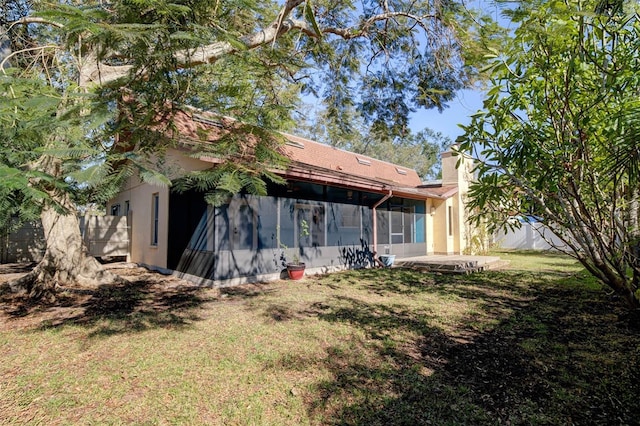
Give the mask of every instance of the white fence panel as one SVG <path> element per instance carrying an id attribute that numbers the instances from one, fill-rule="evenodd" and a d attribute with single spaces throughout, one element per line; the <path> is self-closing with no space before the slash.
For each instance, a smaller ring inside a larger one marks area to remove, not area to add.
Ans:
<path id="1" fill-rule="evenodd" d="M 520 228 L 505 232 L 499 231 L 494 238 L 494 243 L 499 247 L 509 249 L 548 250 L 554 250 L 559 247 L 561 248 L 566 246 L 549 228 L 542 223 L 522 223 Z"/>
<path id="2" fill-rule="evenodd" d="M 127 216 L 88 216 L 81 219 L 81 228 L 86 246 L 91 254 L 98 257 L 113 256 L 127 256 L 129 253 L 130 229 L 128 225 Z"/>
<path id="3" fill-rule="evenodd" d="M 128 224 L 128 216 L 87 216 L 80 218 L 80 229 L 89 252 L 96 257 L 128 256 L 131 236 L 131 230 Z M 43 231 L 40 223 L 27 223 L 17 230 L 0 237 L 0 263 L 40 261 L 46 248 Z"/>
<path id="4" fill-rule="evenodd" d="M 2 259 L 3 263 L 12 262 L 28 262 L 41 260 L 45 250 L 45 241 L 42 227 L 40 223 L 27 223 L 17 230 L 8 234 L 3 242 L 3 254 Z"/>

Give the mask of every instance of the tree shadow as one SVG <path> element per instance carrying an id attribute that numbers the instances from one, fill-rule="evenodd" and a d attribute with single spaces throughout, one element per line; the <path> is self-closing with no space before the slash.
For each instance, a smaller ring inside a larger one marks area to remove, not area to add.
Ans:
<path id="1" fill-rule="evenodd" d="M 225 287 L 219 289 L 222 298 L 237 299 L 252 299 L 267 294 L 274 293 L 278 290 L 272 283 L 257 282 L 255 283 L 250 283 Z"/>
<path id="2" fill-rule="evenodd" d="M 54 302 L 33 301 L 27 297 L 18 295 L 3 296 L 3 310 L 7 318 L 16 320 L 20 319 L 28 321 L 41 330 L 69 326 L 81 326 L 90 330 L 88 338 L 106 337 L 111 335 L 134 333 L 156 328 L 179 328 L 186 327 L 201 319 L 198 308 L 211 301 L 218 300 L 208 290 L 196 286 L 178 285 L 167 285 L 144 278 L 124 283 L 102 285 L 92 290 L 83 290 L 67 289 L 60 292 Z"/>
<path id="3" fill-rule="evenodd" d="M 635 424 L 640 413 L 639 393 L 640 337 L 637 332 L 617 320 L 618 306 L 607 299 L 601 290 L 568 288 L 559 284 L 549 285 L 544 281 L 527 287 L 511 286 L 512 292 L 501 292 L 517 274 L 488 273 L 468 284 L 463 277 L 447 278 L 444 283 L 423 286 L 419 291 L 454 292 L 458 297 L 484 300 L 479 305 L 482 312 L 472 313 L 462 320 L 456 333 L 448 333 L 432 325 L 429 312 L 342 296 L 315 303 L 299 313 L 333 323 L 347 323 L 361 331 L 363 337 L 354 339 L 348 344 L 328 346 L 324 360 L 282 359 L 277 368 L 310 368 L 314 365 L 329 371 L 328 378 L 312 385 L 305 399 L 310 418 L 322 419 L 322 424 L 367 425 L 473 425 L 584 424 Z M 406 292 L 406 286 L 395 282 L 384 284 L 379 281 L 375 284 L 375 292 Z M 492 316 L 496 321 L 488 329 L 476 328 L 478 314 Z M 397 339 L 398 335 L 415 336 L 412 341 Z"/>

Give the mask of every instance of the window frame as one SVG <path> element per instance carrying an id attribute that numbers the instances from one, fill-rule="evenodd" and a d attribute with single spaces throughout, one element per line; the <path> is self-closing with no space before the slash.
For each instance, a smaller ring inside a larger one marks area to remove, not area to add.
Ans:
<path id="1" fill-rule="evenodd" d="M 159 217 L 160 213 L 159 198 L 159 193 L 152 193 L 152 205 L 151 207 L 152 211 L 151 238 L 150 245 L 154 247 L 158 247 L 159 237 Z"/>

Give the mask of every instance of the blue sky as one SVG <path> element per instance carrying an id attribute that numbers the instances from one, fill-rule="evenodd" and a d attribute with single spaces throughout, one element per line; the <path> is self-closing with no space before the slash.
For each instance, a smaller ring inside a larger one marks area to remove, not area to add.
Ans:
<path id="1" fill-rule="evenodd" d="M 412 115 L 410 126 L 413 131 L 417 132 L 425 128 L 429 128 L 450 138 L 453 143 L 458 136 L 463 134 L 462 129 L 457 124 L 468 124 L 470 121 L 470 116 L 482 108 L 483 94 L 480 90 L 464 90 L 459 92 L 455 99 L 449 103 L 449 107 L 440 112 L 436 109 L 426 110 L 420 110 Z"/>
<path id="2" fill-rule="evenodd" d="M 483 92 L 477 89 L 476 90 L 468 89 L 459 92 L 457 96 L 441 114 L 437 109 L 427 110 L 421 110 L 413 114 L 410 126 L 414 132 L 420 131 L 426 127 L 431 129 L 451 138 L 452 142 L 463 133 L 458 124 L 469 124 L 471 115 L 482 109 L 482 104 L 484 97 Z M 501 26 L 512 29 L 513 26 L 510 21 L 501 14 L 503 9 L 508 6 L 498 4 L 492 0 L 471 0 L 466 2 L 467 6 L 472 9 L 480 9 L 490 14 Z"/>

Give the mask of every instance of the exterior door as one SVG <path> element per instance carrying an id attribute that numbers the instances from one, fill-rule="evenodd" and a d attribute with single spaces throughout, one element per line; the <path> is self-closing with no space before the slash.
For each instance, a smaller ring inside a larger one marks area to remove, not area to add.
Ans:
<path id="1" fill-rule="evenodd" d="M 392 206 L 390 213 L 390 231 L 391 243 L 393 246 L 393 253 L 401 256 L 407 254 L 405 252 L 406 244 L 410 244 L 414 242 L 415 223 L 413 222 L 414 218 L 414 207 L 410 206 Z"/>

